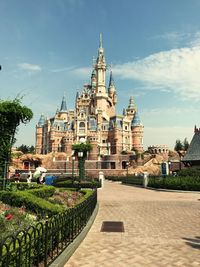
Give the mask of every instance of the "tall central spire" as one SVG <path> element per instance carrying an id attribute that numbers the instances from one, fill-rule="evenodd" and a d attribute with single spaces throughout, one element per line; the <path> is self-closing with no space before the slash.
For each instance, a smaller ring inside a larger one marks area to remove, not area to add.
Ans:
<path id="1" fill-rule="evenodd" d="M 99 46 L 99 48 L 103 48 L 102 43 L 102 33 L 100 33 Z"/>

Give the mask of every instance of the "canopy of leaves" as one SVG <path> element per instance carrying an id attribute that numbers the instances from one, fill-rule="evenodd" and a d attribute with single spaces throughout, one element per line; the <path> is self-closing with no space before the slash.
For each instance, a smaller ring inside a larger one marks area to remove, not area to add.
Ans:
<path id="1" fill-rule="evenodd" d="M 188 142 L 186 137 L 182 143 L 180 139 L 177 139 L 175 145 L 174 150 L 178 152 L 182 150 L 187 151 L 188 147 L 189 147 L 189 143 Z"/>
<path id="2" fill-rule="evenodd" d="M 11 153 L 11 149 L 15 141 L 15 136 L 17 128 L 20 124 L 20 123 L 24 123 L 25 124 L 31 120 L 33 116 L 32 110 L 25 106 L 22 106 L 20 99 L 15 99 L 13 100 L 0 100 L 0 138 L 1 142 L 0 149 L 0 177 L 2 174 L 2 172 L 6 161 L 9 162 Z"/>
<path id="3" fill-rule="evenodd" d="M 17 150 L 23 152 L 25 154 L 31 153 L 32 155 L 35 151 L 35 150 L 34 146 L 30 146 L 30 147 L 26 145 L 22 144 L 21 146 L 17 147 Z"/>
<path id="4" fill-rule="evenodd" d="M 76 143 L 78 144 L 73 144 L 72 147 L 73 151 L 74 149 L 74 154 L 77 155 L 79 151 L 80 152 L 83 152 L 83 156 L 86 157 L 87 153 L 88 152 L 92 150 L 92 145 L 89 143 Z"/>

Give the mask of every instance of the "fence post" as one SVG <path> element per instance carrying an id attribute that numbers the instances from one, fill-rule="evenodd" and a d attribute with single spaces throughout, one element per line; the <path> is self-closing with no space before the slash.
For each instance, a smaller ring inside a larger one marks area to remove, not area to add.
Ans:
<path id="1" fill-rule="evenodd" d="M 45 242 L 44 247 L 45 245 L 44 252 L 44 267 L 47 267 L 47 263 L 48 253 L 48 220 L 46 220 L 45 225 L 45 234 L 44 232 L 45 236 L 44 238 Z"/>

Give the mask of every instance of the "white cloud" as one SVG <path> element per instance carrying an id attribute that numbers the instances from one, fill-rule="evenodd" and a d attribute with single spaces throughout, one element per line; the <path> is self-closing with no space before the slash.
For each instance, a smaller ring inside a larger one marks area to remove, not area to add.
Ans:
<path id="1" fill-rule="evenodd" d="M 33 72 L 40 71 L 43 69 L 38 65 L 27 63 L 22 63 L 18 64 L 18 65 L 20 69 Z"/>
<path id="2" fill-rule="evenodd" d="M 78 75 L 78 77 L 83 78 L 88 78 L 89 74 L 90 76 L 92 72 L 92 68 L 90 67 L 81 67 L 83 68 L 78 68 L 71 71 L 72 74 Z"/>
<path id="3" fill-rule="evenodd" d="M 132 62 L 125 63 L 121 65 L 116 65 L 114 68 L 114 73 L 124 79 L 131 79 L 141 81 L 146 88 L 146 89 L 169 90 L 177 93 L 183 98 L 192 98 L 200 101 L 200 45 L 195 47 L 190 47 L 186 48 L 174 49 L 169 51 L 165 51 L 153 54 L 143 59 Z"/>

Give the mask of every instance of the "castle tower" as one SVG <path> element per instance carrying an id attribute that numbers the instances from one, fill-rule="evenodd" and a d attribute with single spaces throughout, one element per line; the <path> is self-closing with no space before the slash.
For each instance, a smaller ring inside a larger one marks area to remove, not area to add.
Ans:
<path id="1" fill-rule="evenodd" d="M 98 55 L 95 66 L 94 65 L 96 72 L 96 87 L 95 104 L 97 111 L 95 112 L 98 112 L 98 110 L 104 111 L 106 112 L 107 103 L 108 95 L 106 91 L 105 75 L 106 71 L 106 64 L 105 60 L 104 49 L 102 46 L 102 34 L 100 34 L 100 40 L 98 52 Z"/>
<path id="2" fill-rule="evenodd" d="M 139 112 L 135 112 L 135 114 L 131 122 L 132 141 L 132 149 L 138 151 L 138 152 L 142 152 L 143 150 L 143 134 L 144 130 L 142 129 L 144 128 L 142 124 L 141 123 L 138 113 Z"/>
<path id="3" fill-rule="evenodd" d="M 42 154 L 44 153 L 43 148 L 43 127 L 45 123 L 45 118 L 43 114 L 41 114 L 38 124 L 36 126 L 36 143 L 35 148 L 36 154 Z"/>
<path id="4" fill-rule="evenodd" d="M 132 95 L 129 100 L 129 104 L 127 109 L 126 110 L 127 117 L 130 119 L 132 119 L 134 115 L 137 110 L 136 104 L 135 103 L 134 98 Z"/>
<path id="5" fill-rule="evenodd" d="M 62 99 L 60 110 L 58 113 L 59 120 L 60 119 L 67 120 L 67 109 L 66 100 L 65 93 Z"/>

